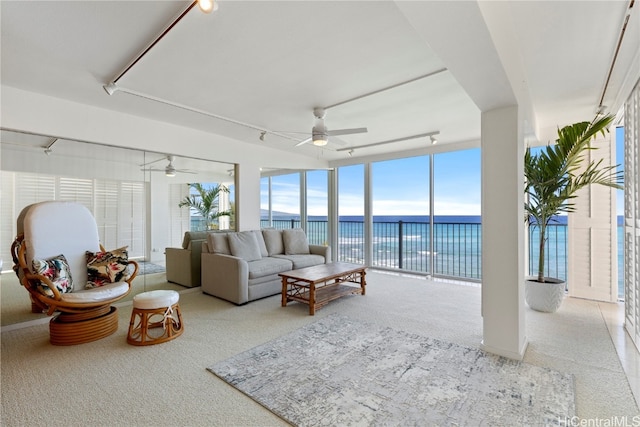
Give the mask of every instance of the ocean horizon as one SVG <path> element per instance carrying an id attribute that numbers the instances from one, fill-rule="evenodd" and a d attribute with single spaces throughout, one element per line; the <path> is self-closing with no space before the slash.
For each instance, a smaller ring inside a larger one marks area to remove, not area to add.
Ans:
<path id="1" fill-rule="evenodd" d="M 480 215 L 435 215 L 433 234 L 434 240 L 433 247 L 429 246 L 431 232 L 429 227 L 430 217 L 426 215 L 373 215 L 373 265 L 383 267 L 422 272 L 430 271 L 440 275 L 473 279 L 481 279 L 481 251 L 482 219 Z M 363 215 L 344 215 L 339 217 L 338 259 L 346 262 L 363 263 L 365 250 L 364 219 Z M 567 246 L 568 240 L 567 215 L 554 217 L 549 232 L 546 252 L 548 259 L 545 275 L 567 280 Z M 310 215 L 308 219 L 307 235 L 312 244 L 325 244 L 327 239 L 327 217 Z M 619 296 L 623 297 L 624 281 L 622 216 L 618 216 L 618 273 Z M 279 212 L 273 215 L 273 226 L 279 228 L 289 228 L 300 227 L 300 216 Z M 529 237 L 530 256 L 529 263 L 531 270 L 537 263 L 536 250 L 539 240 L 539 231 L 537 227 L 531 227 Z M 268 218 L 262 216 L 263 226 L 267 226 Z M 430 256 L 433 249 L 434 258 Z"/>

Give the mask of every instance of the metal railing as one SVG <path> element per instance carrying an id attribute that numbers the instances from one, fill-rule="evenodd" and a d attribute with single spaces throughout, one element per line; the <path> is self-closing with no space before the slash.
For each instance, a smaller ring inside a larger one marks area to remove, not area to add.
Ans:
<path id="1" fill-rule="evenodd" d="M 481 280 L 481 223 L 435 223 L 433 231 L 433 266 L 431 265 L 430 224 L 423 222 L 373 222 L 372 258 L 372 266 L 383 268 L 425 273 L 440 276 L 474 280 Z M 337 261 L 365 264 L 365 250 L 364 223 L 360 221 L 339 221 Z M 567 228 L 565 224 L 549 225 L 546 247 L 545 275 L 566 280 L 567 262 Z M 307 236 L 311 244 L 328 244 L 327 221 L 307 221 Z M 537 229 L 529 227 L 529 274 L 533 275 L 537 265 L 537 246 L 540 238 Z M 268 220 L 261 220 L 261 226 L 282 229 L 300 227 L 300 221 L 296 219 L 273 220 L 270 226 Z"/>

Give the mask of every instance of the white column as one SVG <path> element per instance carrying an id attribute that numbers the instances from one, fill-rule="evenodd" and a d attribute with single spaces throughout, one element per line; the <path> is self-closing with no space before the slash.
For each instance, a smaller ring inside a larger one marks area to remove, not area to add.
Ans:
<path id="1" fill-rule="evenodd" d="M 247 162 L 237 165 L 235 169 L 236 173 L 236 225 L 238 231 L 251 230 L 255 230 L 260 229 L 260 167 Z"/>
<path id="2" fill-rule="evenodd" d="M 484 350 L 510 358 L 521 360 L 526 349 L 524 291 L 524 178 L 523 167 L 524 145 L 522 120 L 517 105 L 489 110 L 482 113 L 481 121 L 482 171 L 482 298 L 483 340 L 481 346 Z"/>

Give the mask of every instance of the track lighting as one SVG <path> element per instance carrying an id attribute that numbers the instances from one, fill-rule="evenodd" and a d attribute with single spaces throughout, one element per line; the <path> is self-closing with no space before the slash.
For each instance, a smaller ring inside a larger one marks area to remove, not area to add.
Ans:
<path id="1" fill-rule="evenodd" d="M 201 11 L 207 14 L 217 10 L 218 8 L 218 3 L 214 0 L 197 0 L 198 5 Z"/>
<path id="2" fill-rule="evenodd" d="M 103 87 L 107 94 L 112 95 L 117 91 L 120 90 L 114 82 L 110 82 L 110 83 L 104 85 Z"/>
<path id="3" fill-rule="evenodd" d="M 262 131 L 260 134 L 259 139 L 264 142 L 265 140 L 266 131 Z"/>
<path id="4" fill-rule="evenodd" d="M 430 135 L 430 140 L 432 145 L 434 145 L 438 142 L 436 138 L 432 135 Z"/>
<path id="5" fill-rule="evenodd" d="M 53 151 L 52 149 L 53 145 L 58 141 L 58 138 L 53 138 L 49 144 L 44 148 L 44 152 L 48 157 L 52 152 Z"/>

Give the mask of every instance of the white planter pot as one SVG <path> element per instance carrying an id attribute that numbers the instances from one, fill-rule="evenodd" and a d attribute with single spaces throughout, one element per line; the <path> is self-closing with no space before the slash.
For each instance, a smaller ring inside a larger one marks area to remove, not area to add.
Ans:
<path id="1" fill-rule="evenodd" d="M 525 280 L 525 300 L 529 307 L 536 311 L 552 313 L 557 311 L 561 304 L 565 294 L 565 282 L 557 279 L 549 278 L 544 278 L 549 282 L 541 283 L 533 279 L 529 279 Z"/>

